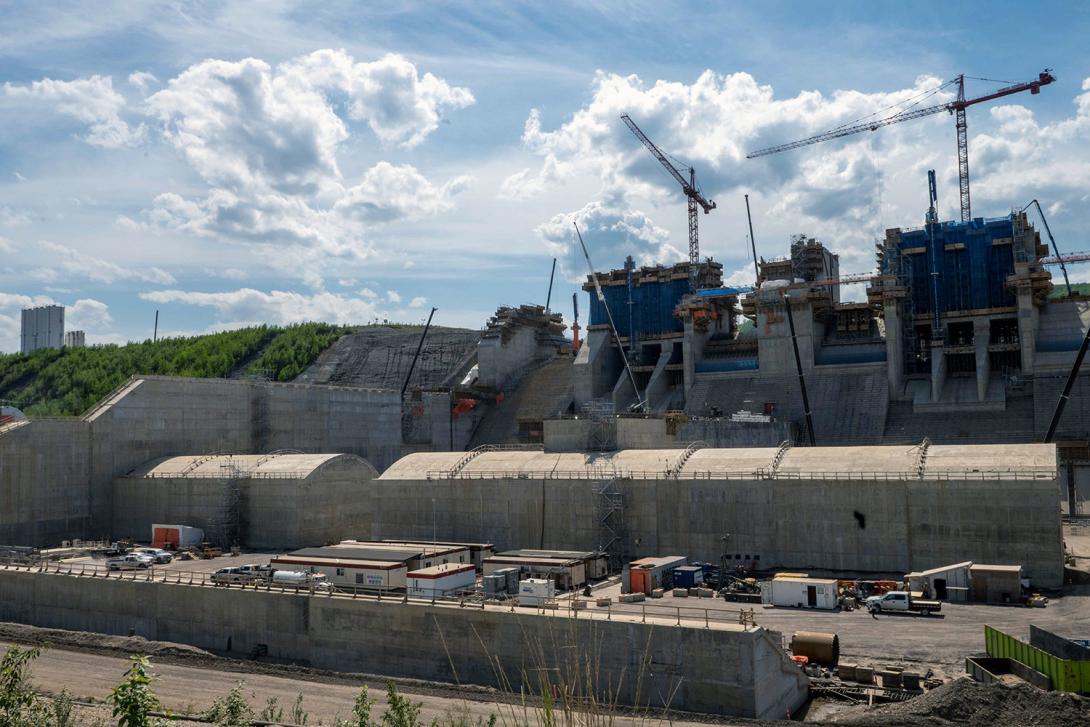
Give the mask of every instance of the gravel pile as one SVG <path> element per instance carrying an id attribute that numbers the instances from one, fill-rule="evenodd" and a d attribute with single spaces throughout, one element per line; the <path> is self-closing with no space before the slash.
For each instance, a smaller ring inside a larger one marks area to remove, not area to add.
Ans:
<path id="1" fill-rule="evenodd" d="M 153 657 L 171 656 L 192 657 L 212 657 L 211 653 L 199 648 L 181 644 L 148 640 L 139 636 L 127 637 L 83 632 L 41 628 L 11 623 L 0 623 L 0 640 L 33 645 L 92 649 L 132 654 L 142 654 Z"/>
<path id="2" fill-rule="evenodd" d="M 1061 727 L 1090 725 L 1090 699 L 1062 692 L 1046 692 L 1026 684 L 982 684 L 967 678 L 960 678 L 905 702 L 877 707 L 863 713 L 843 714 L 836 719 L 836 723 L 861 727 L 944 727 L 948 725 L 968 725 L 972 726 L 1015 725 L 1022 727 Z"/>

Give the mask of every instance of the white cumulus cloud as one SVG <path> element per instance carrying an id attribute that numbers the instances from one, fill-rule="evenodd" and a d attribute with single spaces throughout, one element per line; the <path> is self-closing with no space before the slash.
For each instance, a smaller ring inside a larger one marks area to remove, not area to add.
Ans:
<path id="1" fill-rule="evenodd" d="M 135 280 L 166 285 L 172 284 L 176 281 L 172 275 L 158 267 L 136 268 L 127 267 L 83 253 L 71 247 L 48 241 L 40 241 L 39 247 L 49 253 L 49 266 L 36 269 L 31 273 L 33 277 L 48 282 L 52 282 L 73 277 L 81 277 L 107 284 L 120 280 Z"/>
<path id="2" fill-rule="evenodd" d="M 219 292 L 196 292 L 177 290 L 166 290 L 141 293 L 139 297 L 148 301 L 163 304 L 174 303 L 214 308 L 221 327 L 235 327 L 244 325 L 275 324 L 283 325 L 313 321 L 322 321 L 344 324 L 359 324 L 374 320 L 381 313 L 373 301 L 325 292 L 307 295 L 291 291 L 259 291 L 249 287 L 233 291 Z"/>
<path id="3" fill-rule="evenodd" d="M 647 214 L 632 207 L 623 195 L 613 192 L 589 203 L 576 212 L 559 214 L 537 227 L 536 231 L 551 253 L 557 258 L 566 277 L 576 281 L 587 275 L 583 255 L 573 223 L 577 223 L 584 241 L 597 268 L 603 270 L 615 265 L 631 254 L 639 266 L 676 262 L 682 260 L 682 252 L 670 244 L 668 232 L 655 224 Z"/>
<path id="4" fill-rule="evenodd" d="M 89 78 L 68 81 L 45 78 L 27 85 L 3 84 L 3 94 L 11 98 L 39 100 L 53 105 L 59 113 L 69 116 L 87 125 L 89 129 L 85 140 L 91 145 L 104 148 L 116 148 L 135 145 L 143 139 L 144 129 L 142 125 L 133 128 L 120 116 L 125 107 L 125 98 L 113 88 L 112 79 L 107 76 L 94 75 Z"/>

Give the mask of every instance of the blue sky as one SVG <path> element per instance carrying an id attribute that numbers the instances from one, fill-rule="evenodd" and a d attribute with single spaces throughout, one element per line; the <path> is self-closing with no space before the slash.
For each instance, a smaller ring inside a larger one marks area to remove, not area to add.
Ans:
<path id="1" fill-rule="evenodd" d="M 816 133 L 925 92 L 957 74 L 1021 82 L 1051 67 L 1059 80 L 1036 96 L 1022 94 L 969 111 L 974 214 L 999 216 L 1039 196 L 1062 248 L 1083 251 L 1090 217 L 1090 10 L 1073 3 L 911 3 L 458 3 L 253 3 L 27 3 L 0 9 L 0 352 L 17 349 L 19 307 L 53 301 L 69 306 L 69 326 L 86 328 L 90 342 L 118 342 L 149 337 L 156 308 L 165 333 L 195 333 L 260 322 L 422 320 L 434 304 L 440 324 L 480 327 L 497 305 L 543 301 L 552 256 L 561 262 L 554 298 L 565 313 L 584 269 L 572 249 L 571 220 L 580 221 L 598 267 L 618 267 L 627 253 L 646 263 L 679 261 L 686 246 L 684 199 L 617 117 L 626 110 L 662 148 L 695 165 L 704 190 L 719 206 L 701 221 L 702 252 L 720 261 L 733 282 L 751 282 L 742 194 L 750 193 L 760 255 L 783 255 L 791 234 L 806 232 L 840 252 L 845 271 L 871 270 L 873 242 L 886 227 L 920 225 L 926 201 L 926 169 L 938 170 L 942 215 L 955 217 L 956 177 L 953 121 L 945 114 L 757 161 L 743 158 L 747 150 Z M 969 93 L 991 90 L 998 84 L 972 80 Z"/>

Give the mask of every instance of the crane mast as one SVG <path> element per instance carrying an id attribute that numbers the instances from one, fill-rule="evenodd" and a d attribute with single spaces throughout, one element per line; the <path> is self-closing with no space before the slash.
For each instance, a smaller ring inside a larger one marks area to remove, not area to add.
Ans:
<path id="1" fill-rule="evenodd" d="M 632 132 L 680 185 L 687 198 L 689 247 L 689 275 L 690 289 L 695 291 L 698 285 L 700 255 L 699 248 L 698 211 L 701 207 L 705 214 L 716 208 L 715 202 L 707 199 L 699 192 L 696 184 L 695 169 L 691 166 L 684 170 L 678 168 L 643 132 L 627 114 L 622 114 L 621 118 Z"/>
<path id="2" fill-rule="evenodd" d="M 1008 86 L 989 94 L 969 99 L 965 98 L 964 88 L 965 74 L 957 76 L 958 94 L 954 101 L 921 109 L 907 110 L 878 120 L 847 125 L 805 139 L 757 150 L 746 155 L 750 159 L 790 150 L 866 131 L 874 131 L 882 127 L 947 111 L 955 116 L 958 158 L 961 215 L 962 222 L 968 222 L 972 217 L 971 212 L 966 109 L 970 106 L 1025 91 L 1035 95 L 1040 92 L 1041 87 L 1056 81 L 1050 69 L 1044 69 L 1035 80 Z"/>

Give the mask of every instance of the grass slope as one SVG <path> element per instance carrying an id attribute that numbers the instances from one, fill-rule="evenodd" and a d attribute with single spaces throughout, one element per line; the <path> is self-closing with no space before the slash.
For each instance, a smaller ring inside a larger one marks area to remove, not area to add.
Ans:
<path id="1" fill-rule="evenodd" d="M 202 336 L 82 348 L 39 351 L 29 356 L 0 354 L 0 399 L 6 399 L 33 416 L 64 416 L 81 414 L 133 375 L 150 374 L 216 378 L 228 376 L 244 362 L 253 358 L 245 370 L 249 373 L 263 373 L 273 380 L 288 381 L 298 375 L 327 347 L 349 329 L 323 323 L 307 323 L 286 328 L 261 326 Z"/>

